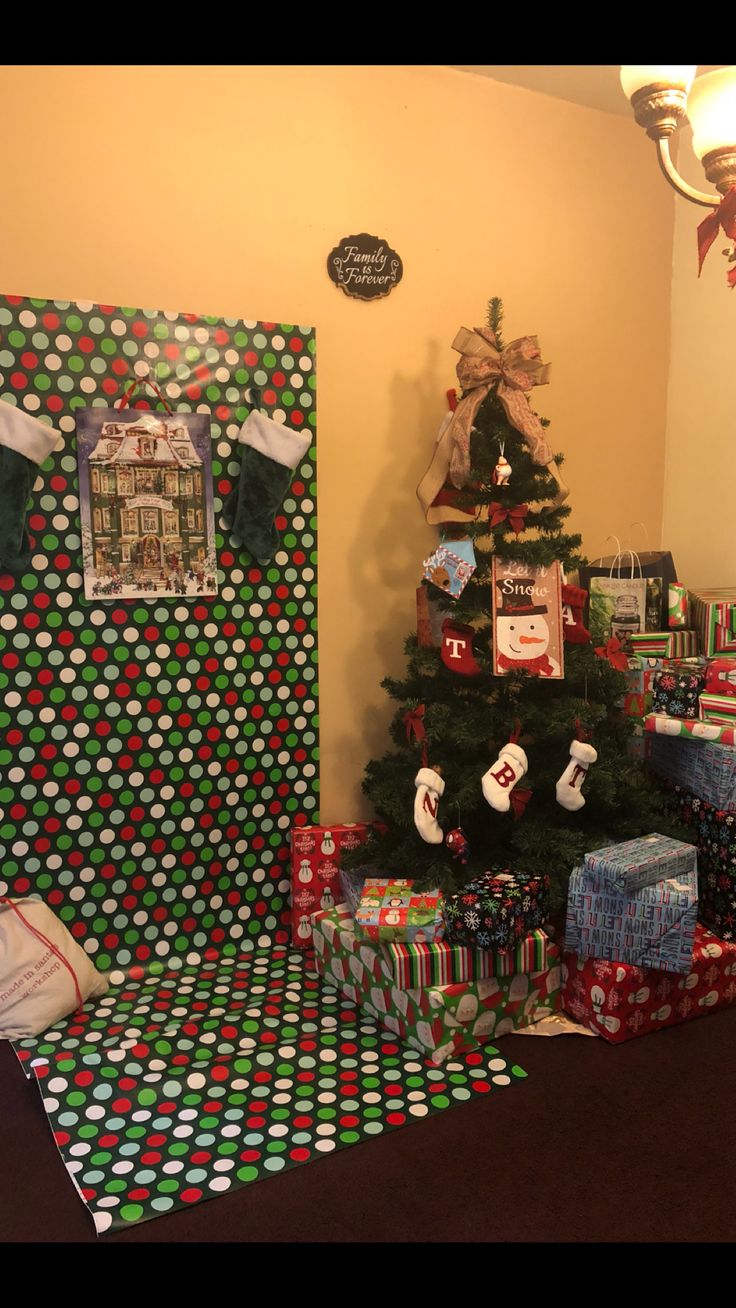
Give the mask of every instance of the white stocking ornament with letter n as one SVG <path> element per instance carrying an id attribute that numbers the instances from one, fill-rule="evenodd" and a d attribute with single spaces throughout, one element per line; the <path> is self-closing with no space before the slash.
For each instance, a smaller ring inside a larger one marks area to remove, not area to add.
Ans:
<path id="1" fill-rule="evenodd" d="M 444 834 L 437 819 L 440 798 L 444 794 L 445 782 L 438 769 L 428 766 L 422 766 L 415 777 L 416 792 L 414 806 L 414 820 L 417 830 L 424 841 L 431 844 L 441 844 L 444 839 Z"/>

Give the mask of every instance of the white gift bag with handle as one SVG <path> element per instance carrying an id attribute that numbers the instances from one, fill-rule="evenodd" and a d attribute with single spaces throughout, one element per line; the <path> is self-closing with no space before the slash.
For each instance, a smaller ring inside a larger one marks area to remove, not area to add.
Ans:
<path id="1" fill-rule="evenodd" d="M 95 967 L 91 960 L 48 906 L 38 899 L 0 897 L 0 1038 L 17 1039 L 38 1035 L 80 1007 L 88 998 L 106 993 L 109 981 Z"/>

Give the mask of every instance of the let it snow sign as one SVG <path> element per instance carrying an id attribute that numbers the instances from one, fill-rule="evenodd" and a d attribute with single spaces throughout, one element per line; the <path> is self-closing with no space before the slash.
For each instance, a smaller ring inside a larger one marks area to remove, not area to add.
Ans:
<path id="1" fill-rule="evenodd" d="M 330 278 L 346 295 L 366 300 L 371 300 L 387 296 L 403 277 L 403 265 L 400 256 L 383 239 L 364 233 L 343 238 L 330 252 L 327 261 L 327 267 Z"/>
<path id="2" fill-rule="evenodd" d="M 559 563 L 554 561 L 549 567 L 527 565 L 516 561 L 499 560 L 494 554 L 492 562 L 494 675 L 507 675 L 510 671 L 523 670 L 534 676 L 555 679 L 564 678 L 564 663 L 561 606 L 561 581 Z"/>

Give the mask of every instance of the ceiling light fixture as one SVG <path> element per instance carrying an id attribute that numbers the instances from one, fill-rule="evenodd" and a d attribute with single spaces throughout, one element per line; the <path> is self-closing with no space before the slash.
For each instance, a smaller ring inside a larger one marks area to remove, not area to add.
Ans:
<path id="1" fill-rule="evenodd" d="M 671 186 L 683 197 L 712 211 L 698 227 L 700 265 L 721 227 L 730 240 L 736 242 L 736 66 L 727 66 L 696 78 L 697 66 L 621 65 L 621 84 L 632 105 L 636 121 L 656 143 L 660 167 Z M 700 191 L 688 184 L 679 174 L 670 153 L 670 139 L 687 117 L 693 130 L 693 148 L 717 194 Z M 736 250 L 736 246 L 728 254 L 733 267 L 727 277 L 732 288 L 736 286 Z"/>

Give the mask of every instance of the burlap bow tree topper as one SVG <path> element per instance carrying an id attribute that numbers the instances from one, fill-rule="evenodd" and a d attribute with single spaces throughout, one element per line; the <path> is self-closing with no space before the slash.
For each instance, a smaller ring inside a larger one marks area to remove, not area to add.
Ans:
<path id="1" fill-rule="evenodd" d="M 440 503 L 434 503 L 448 479 L 457 490 L 468 485 L 470 474 L 470 438 L 477 411 L 494 386 L 509 421 L 523 436 L 535 463 L 546 468 L 558 483 L 559 491 L 549 505 L 554 506 L 562 502 L 568 493 L 561 481 L 553 452 L 546 438 L 541 422 L 530 408 L 528 395 L 534 386 L 548 383 L 550 366 L 542 362 L 537 338 L 533 335 L 518 338 L 499 351 L 494 333 L 489 327 L 479 327 L 472 331 L 461 327 L 451 345 L 461 356 L 456 369 L 464 394 L 441 430 L 433 460 L 417 491 L 428 522 L 433 524 L 445 521 L 472 521 L 479 515 L 447 504 L 447 496 L 440 496 Z"/>

